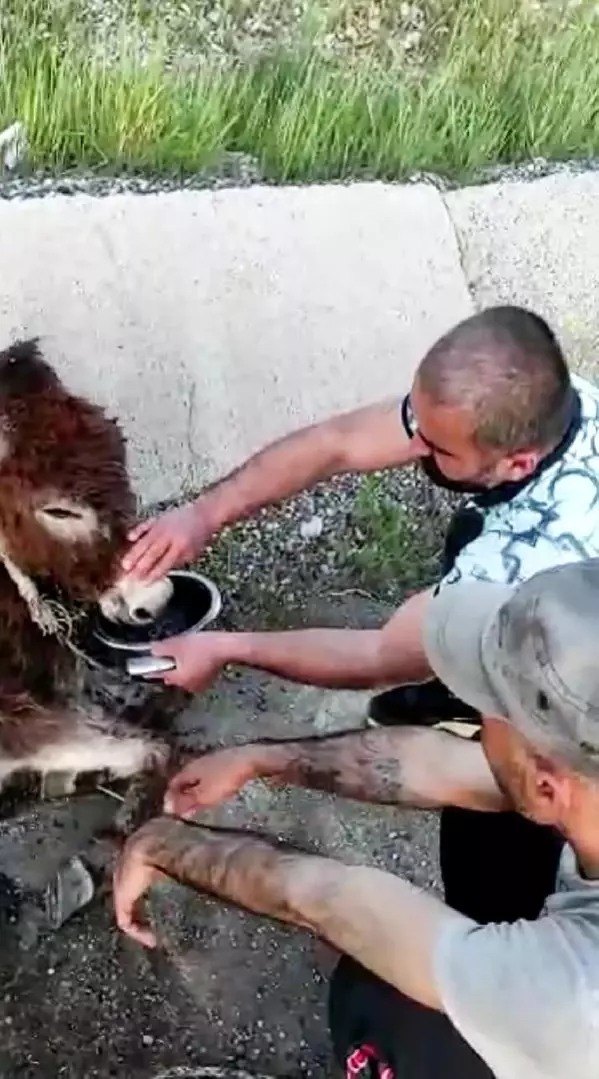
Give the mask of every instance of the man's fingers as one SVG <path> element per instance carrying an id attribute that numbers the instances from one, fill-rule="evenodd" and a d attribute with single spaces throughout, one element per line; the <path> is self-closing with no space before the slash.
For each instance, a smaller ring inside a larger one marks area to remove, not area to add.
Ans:
<path id="1" fill-rule="evenodd" d="M 129 537 L 131 542 L 134 544 L 123 557 L 122 562 L 123 568 L 128 572 L 136 570 L 141 560 L 147 557 L 149 551 L 151 551 L 155 543 L 155 537 L 152 536 L 149 530 L 145 530 L 142 534 L 136 538 Z"/>
<path id="2" fill-rule="evenodd" d="M 190 774 L 185 768 L 173 776 L 168 784 L 165 794 L 164 807 L 167 813 L 178 816 L 184 816 L 194 812 L 195 808 L 201 803 L 201 782 L 195 774 Z"/>
<path id="3" fill-rule="evenodd" d="M 196 776 L 194 779 L 187 780 L 183 777 L 180 781 L 175 777 L 168 786 L 164 800 L 164 809 L 167 814 L 186 819 L 202 809 L 213 807 L 222 803 L 232 791 L 220 783 L 211 782 L 209 776 L 204 780 Z"/>
<path id="4" fill-rule="evenodd" d="M 168 805 L 172 807 L 171 811 L 177 816 L 184 817 L 193 814 L 197 809 L 201 807 L 204 801 L 202 797 L 202 787 L 200 781 L 196 781 L 175 786 L 171 785 L 166 792 L 165 801 L 165 806 Z"/>
<path id="5" fill-rule="evenodd" d="M 172 777 L 168 784 L 166 792 L 166 797 L 179 798 L 187 793 L 192 791 L 199 786 L 199 781 L 195 775 L 186 775 L 186 769 L 182 769 L 179 773 Z"/>
<path id="6" fill-rule="evenodd" d="M 162 578 L 171 566 L 173 559 L 169 559 L 171 544 L 169 537 L 160 536 L 154 537 L 149 535 L 144 546 L 138 552 L 134 551 L 128 557 L 124 567 L 140 579 L 149 583 Z M 161 567 L 167 566 L 166 571 Z"/>
<path id="7" fill-rule="evenodd" d="M 144 866 L 137 867 L 133 869 L 126 863 L 117 865 L 113 878 L 113 905 L 116 922 L 120 930 L 146 947 L 152 948 L 156 946 L 155 934 L 145 922 L 141 913 L 143 897 L 152 883 L 153 871 Z"/>
<path id="8" fill-rule="evenodd" d="M 184 688 L 184 673 L 179 665 L 179 661 L 177 645 L 178 638 L 174 637 L 160 642 L 155 642 L 150 649 L 150 656 L 158 658 L 163 658 L 171 660 L 175 663 L 175 667 L 169 670 L 164 671 L 152 672 L 144 675 L 144 679 L 150 681 L 157 681 L 167 684 L 177 686 L 182 685 Z"/>
<path id="9" fill-rule="evenodd" d="M 168 648 L 168 639 L 160 648 L 154 647 L 149 651 L 152 658 L 168 660 L 170 665 L 168 669 L 149 674 L 145 677 L 157 678 L 162 681 L 169 681 L 176 685 L 183 681 L 185 662 L 184 664 L 185 656 L 180 656 L 177 649 L 172 642 Z"/>
<path id="10" fill-rule="evenodd" d="M 144 577 L 149 583 L 164 578 L 172 569 L 176 565 L 183 561 L 185 557 L 185 552 L 174 547 L 171 541 L 167 541 L 166 547 L 162 547 L 160 553 L 153 551 L 153 562 L 151 566 L 143 569 Z"/>
<path id="11" fill-rule="evenodd" d="M 157 944 L 156 937 L 153 931 L 137 917 L 128 912 L 119 916 L 117 913 L 117 924 L 121 931 L 147 948 L 155 948 Z"/>
<path id="12" fill-rule="evenodd" d="M 152 529 L 156 522 L 156 518 L 150 518 L 137 523 L 128 533 L 128 538 L 131 543 L 134 543 L 140 539 Z"/>
<path id="13" fill-rule="evenodd" d="M 186 690 L 187 686 L 183 677 L 175 670 L 171 670 L 153 675 L 147 676 L 147 680 L 157 680 L 161 681 L 163 685 L 177 687 Z"/>
<path id="14" fill-rule="evenodd" d="M 131 542 L 135 542 L 150 530 L 156 522 L 156 518 L 148 518 L 137 523 L 128 533 L 128 537 Z"/>
<path id="15" fill-rule="evenodd" d="M 167 792 L 164 801 L 164 811 L 169 815 L 185 819 L 193 815 L 199 807 L 202 801 L 197 796 L 197 789 L 191 788 L 184 791 Z"/>

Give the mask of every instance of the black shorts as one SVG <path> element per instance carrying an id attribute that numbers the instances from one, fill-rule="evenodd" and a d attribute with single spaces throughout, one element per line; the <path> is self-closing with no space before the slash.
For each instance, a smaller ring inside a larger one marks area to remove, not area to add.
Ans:
<path id="1" fill-rule="evenodd" d="M 335 1056 L 344 1076 L 365 1079 L 492 1079 L 492 1074 L 484 1062 L 458 1033 L 446 1016 L 416 1003 L 378 979 L 350 958 L 344 957 L 337 966 L 331 984 L 329 1007 L 329 1023 Z"/>

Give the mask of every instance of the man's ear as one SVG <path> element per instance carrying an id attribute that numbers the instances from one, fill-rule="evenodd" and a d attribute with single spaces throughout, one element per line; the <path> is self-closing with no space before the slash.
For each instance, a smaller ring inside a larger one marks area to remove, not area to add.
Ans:
<path id="1" fill-rule="evenodd" d="M 571 791 L 566 773 L 551 761 L 541 755 L 535 754 L 532 760 L 530 773 L 528 778 L 529 786 L 528 795 L 535 808 L 535 820 L 541 824 L 556 826 L 568 816 L 571 799 Z"/>
<path id="2" fill-rule="evenodd" d="M 541 459 L 541 452 L 531 450 L 529 451 L 519 451 L 510 455 L 499 462 L 498 469 L 498 473 L 502 482 L 517 482 L 525 479 L 534 473 Z"/>

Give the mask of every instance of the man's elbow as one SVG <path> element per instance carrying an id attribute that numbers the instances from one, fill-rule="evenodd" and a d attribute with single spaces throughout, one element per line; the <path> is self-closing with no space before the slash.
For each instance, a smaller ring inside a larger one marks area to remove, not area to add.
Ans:
<path id="1" fill-rule="evenodd" d="M 405 463 L 405 439 L 398 418 L 398 402 L 393 399 L 340 414 L 329 421 L 326 433 L 330 441 L 330 447 L 336 463 L 335 472 L 368 472 Z"/>
<path id="2" fill-rule="evenodd" d="M 327 461 L 329 474 L 336 475 L 360 470 L 352 433 L 352 424 L 348 422 L 348 415 L 342 414 L 334 417 L 318 426 L 319 437 L 321 441 L 321 456 Z"/>
<path id="3" fill-rule="evenodd" d="M 335 909 L 340 885 L 340 878 L 346 870 L 345 864 L 331 859 L 315 855 L 306 855 L 290 859 L 287 869 L 286 900 L 290 922 L 323 938 L 329 939 L 328 924 Z"/>

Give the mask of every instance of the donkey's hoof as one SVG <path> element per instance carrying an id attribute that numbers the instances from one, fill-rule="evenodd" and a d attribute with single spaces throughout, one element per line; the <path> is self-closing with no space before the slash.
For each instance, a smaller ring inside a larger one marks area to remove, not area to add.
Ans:
<path id="1" fill-rule="evenodd" d="M 75 794 L 77 782 L 77 774 L 72 772 L 52 772 L 42 776 L 40 783 L 40 796 L 42 800 L 52 800 L 69 797 Z"/>
<path id="2" fill-rule="evenodd" d="M 163 810 L 163 804 L 167 783 L 166 777 L 160 772 L 152 772 L 139 774 L 131 781 L 123 802 L 119 808 L 114 819 L 114 827 L 119 836 L 126 839 L 151 818 L 160 815 Z"/>

